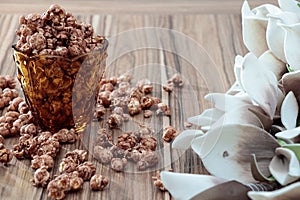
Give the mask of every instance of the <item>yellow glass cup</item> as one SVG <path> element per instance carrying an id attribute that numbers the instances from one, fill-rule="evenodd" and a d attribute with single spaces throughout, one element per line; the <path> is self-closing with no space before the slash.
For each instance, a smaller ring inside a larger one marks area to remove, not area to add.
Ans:
<path id="1" fill-rule="evenodd" d="M 75 128 L 75 131 L 82 132 L 91 121 L 93 116 L 96 95 L 99 90 L 99 81 L 105 71 L 106 63 L 108 41 L 105 40 L 102 49 L 81 55 L 72 59 L 69 59 L 61 56 L 45 55 L 28 56 L 17 50 L 13 45 L 14 51 L 14 58 L 17 68 L 17 77 L 21 85 L 26 101 L 30 108 L 37 123 L 43 128 L 50 131 L 55 132 L 63 128 Z"/>

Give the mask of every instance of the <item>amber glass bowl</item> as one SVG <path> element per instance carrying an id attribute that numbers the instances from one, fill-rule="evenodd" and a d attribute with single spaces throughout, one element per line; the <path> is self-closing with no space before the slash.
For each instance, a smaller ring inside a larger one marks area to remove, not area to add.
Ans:
<path id="1" fill-rule="evenodd" d="M 37 123 L 43 128 L 50 131 L 55 132 L 63 128 L 74 128 L 79 132 L 83 131 L 92 118 L 96 94 L 99 89 L 98 83 L 105 70 L 106 56 L 107 58 L 106 50 L 109 42 L 106 39 L 102 49 L 78 56 L 77 58 L 70 59 L 60 56 L 45 55 L 29 56 L 19 51 L 13 46 L 14 50 L 14 58 L 17 68 L 17 77 L 21 85 L 26 101 L 30 108 Z"/>

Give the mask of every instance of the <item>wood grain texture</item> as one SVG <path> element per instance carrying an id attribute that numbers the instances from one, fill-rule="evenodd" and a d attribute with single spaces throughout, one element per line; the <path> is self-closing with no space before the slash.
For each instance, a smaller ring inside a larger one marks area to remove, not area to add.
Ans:
<path id="1" fill-rule="evenodd" d="M 140 116 L 135 117 L 133 122 L 124 125 L 121 130 L 113 131 L 115 138 L 121 131 L 133 129 L 140 123 L 151 125 L 155 129 L 159 144 L 160 163 L 158 167 L 142 173 L 137 171 L 133 166 L 129 166 L 125 172 L 117 173 L 93 160 L 91 153 L 89 157 L 97 166 L 97 172 L 109 177 L 111 182 L 108 188 L 102 192 L 92 192 L 89 188 L 89 184 L 85 183 L 82 192 L 69 194 L 66 199 L 117 199 L 132 200 L 149 199 L 166 200 L 171 199 L 170 194 L 159 191 L 152 184 L 151 176 L 155 175 L 156 169 L 166 169 L 173 168 L 175 172 L 198 173 L 207 173 L 196 155 L 190 149 L 186 152 L 171 150 L 170 145 L 165 143 L 161 140 L 162 128 L 168 125 L 172 125 L 181 130 L 185 129 L 183 124 L 187 117 L 195 115 L 211 105 L 202 99 L 205 94 L 221 88 L 226 89 L 234 82 L 233 65 L 236 54 L 245 54 L 246 50 L 243 45 L 241 35 L 241 20 L 239 14 L 211 12 L 211 13 L 184 12 L 180 11 L 179 6 L 182 2 L 176 1 L 178 13 L 162 14 L 163 9 L 159 8 L 157 13 L 143 9 L 145 13 L 135 12 L 130 14 L 114 12 L 107 14 L 89 14 L 85 13 L 79 14 L 78 18 L 91 23 L 95 28 L 95 32 L 106 35 L 110 40 L 125 31 L 147 27 L 156 27 L 174 30 L 191 39 L 206 51 L 199 53 L 186 48 L 194 59 L 201 61 L 199 66 L 193 66 L 191 60 L 187 60 L 173 52 L 164 51 L 167 47 L 175 48 L 181 41 L 175 41 L 172 32 L 166 35 L 154 35 L 150 37 L 138 34 L 134 36 L 135 40 L 127 40 L 127 44 L 133 42 L 142 46 L 152 40 L 161 41 L 161 49 L 155 49 L 147 48 L 134 50 L 114 59 L 110 57 L 107 59 L 112 61 L 107 67 L 106 76 L 119 75 L 126 73 L 133 76 L 133 83 L 146 77 L 155 83 L 153 95 L 161 97 L 164 102 L 170 105 L 172 117 L 154 117 L 150 119 L 144 119 Z M 2 200 L 17 199 L 48 199 L 46 191 L 40 188 L 33 187 L 30 182 L 33 173 L 28 160 L 18 160 L 14 159 L 9 166 L 0 165 L 0 196 Z M 13 63 L 11 46 L 16 40 L 15 31 L 18 26 L 19 14 L 13 13 L 25 12 L 21 9 L 6 11 L 0 2 L 0 22 L 2 26 L 0 30 L 1 43 L 0 48 L 0 74 L 6 74 L 15 75 L 16 71 Z M 91 127 L 90 134 L 86 134 L 81 141 L 71 145 L 64 145 L 57 158 L 53 174 L 58 174 L 58 163 L 67 151 L 77 148 L 85 148 L 91 152 L 93 145 L 93 139 L 98 128 L 105 125 L 94 122 Z M 180 72 L 186 81 L 186 85 L 181 89 L 177 89 L 170 94 L 161 91 L 161 85 L 176 72 Z M 117 52 L 127 48 L 126 43 L 117 40 L 109 45 L 111 56 Z M 217 78 L 210 75 L 215 68 L 219 75 L 219 79 L 214 81 L 214 85 L 208 85 L 207 80 L 213 80 Z M 14 0 L 6 3 L 6 7 L 20 5 L 23 1 Z M 17 142 L 17 138 L 6 139 L 5 144 L 10 147 Z M 39 7 L 33 8 L 28 5 L 31 9 L 41 9 L 43 4 Z M 91 1 L 91 6 L 97 1 Z M 72 9 L 79 9 L 74 5 Z M 197 4 L 196 0 L 191 2 Z M 238 1 L 238 6 L 242 2 Z"/>
<path id="2" fill-rule="evenodd" d="M 177 13 L 225 13 L 239 13 L 244 0 L 226 0 L 222 1 L 218 0 L 169 0 L 162 1 L 158 0 L 124 0 L 120 1 L 116 0 L 84 0 L 86 1 L 78 0 L 65 0 L 58 3 L 75 13 L 105 13 L 115 13 L 119 14 L 130 13 L 138 13 L 142 14 L 157 13 L 163 14 L 168 13 L 172 14 Z M 38 2 L 33 0 L 16 0 L 10 1 L 4 0 L 0 2 L 0 13 L 25 13 L 40 12 L 40 10 L 44 10 L 50 5 L 58 2 L 54 0 L 39 0 Z M 277 4 L 277 0 L 248 0 L 252 7 L 267 3 Z"/>

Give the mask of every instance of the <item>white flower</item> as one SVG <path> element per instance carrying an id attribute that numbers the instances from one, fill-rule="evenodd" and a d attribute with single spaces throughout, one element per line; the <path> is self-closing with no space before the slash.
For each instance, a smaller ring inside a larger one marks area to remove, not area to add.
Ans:
<path id="1" fill-rule="evenodd" d="M 203 131 L 207 131 L 214 127 L 221 126 L 228 124 L 254 124 L 262 128 L 270 127 L 271 122 L 271 118 L 269 114 L 265 112 L 263 108 L 254 104 L 248 94 L 244 92 L 241 92 L 234 95 L 232 95 L 221 93 L 211 93 L 205 96 L 205 99 L 210 101 L 214 104 L 215 108 L 207 109 L 201 114 L 197 116 L 192 117 L 188 119 L 189 122 L 194 124 L 200 126 Z M 276 108 L 277 98 L 273 105 L 269 101 L 269 104 Z"/>
<path id="2" fill-rule="evenodd" d="M 276 156 L 274 156 L 270 164 L 269 168 L 270 172 L 273 176 L 280 184 L 284 186 L 296 181 L 300 178 L 300 165 L 298 160 L 295 154 L 292 150 L 285 148 L 277 148 L 275 152 L 276 152 Z"/>
<path id="3" fill-rule="evenodd" d="M 268 46 L 268 47 L 277 58 L 281 60 L 285 63 L 287 63 L 287 62 L 284 51 L 284 42 L 286 34 L 285 30 L 281 27 L 278 25 L 281 24 L 289 25 L 294 24 L 300 22 L 299 17 L 299 16 L 294 13 L 288 12 L 285 11 L 278 14 L 271 14 L 267 15 L 269 18 L 266 33 L 266 38 Z"/>
<path id="4" fill-rule="evenodd" d="M 217 127 L 209 130 L 205 135 L 195 138 L 192 142 L 192 149 L 198 154 L 207 170 L 213 175 L 222 178 L 230 180 L 236 180 L 242 183 L 254 182 L 251 171 L 251 164 L 252 158 L 251 154 L 255 154 L 258 159 L 259 166 L 266 166 L 260 169 L 264 174 L 268 174 L 268 166 L 274 154 L 275 149 L 280 146 L 277 142 L 269 133 L 258 127 L 253 125 L 231 124 Z"/>
<path id="5" fill-rule="evenodd" d="M 247 1 L 244 2 L 242 9 L 242 30 L 244 43 L 248 50 L 257 57 L 259 57 L 265 52 L 269 50 L 279 59 L 285 63 L 289 64 L 292 70 L 300 70 L 300 52 L 298 48 L 300 44 L 300 13 L 299 2 L 292 0 L 279 0 L 280 9 L 273 5 L 267 4 L 257 7 L 251 10 Z"/>
<path id="6" fill-rule="evenodd" d="M 240 195 L 240 199 L 249 199 L 246 195 L 255 200 L 286 198 L 290 197 L 295 199 L 299 197 L 299 183 L 290 184 L 300 179 L 300 144 L 296 144 L 300 141 L 300 127 L 296 127 L 299 113 L 300 95 L 300 3 L 294 0 L 279 0 L 280 7 L 268 4 L 263 5 L 251 10 L 247 1 L 244 2 L 242 9 L 242 18 L 243 38 L 245 45 L 250 52 L 244 56 L 236 56 L 234 70 L 236 81 L 226 93 L 211 93 L 205 96 L 205 99 L 213 103 L 214 107 L 206 110 L 201 114 L 187 119 L 192 123 L 200 126 L 201 130 L 185 130 L 174 140 L 172 147 L 178 149 L 186 149 L 190 147 L 198 154 L 207 170 L 214 176 L 180 174 L 176 173 L 162 172 L 161 176 L 165 186 L 175 199 L 204 199 L 208 197 L 218 199 L 222 198 L 233 199 L 227 193 L 222 196 L 222 191 L 232 187 Z M 248 192 L 250 187 L 243 185 L 260 181 L 273 181 L 273 185 L 280 184 L 288 187 L 272 192 Z M 287 143 L 281 146 L 270 132 L 278 132 L 274 135 Z M 281 117 L 282 124 L 272 124 Z M 295 71 L 289 73 L 287 69 Z"/>
<path id="7" fill-rule="evenodd" d="M 300 71 L 289 73 L 288 73 L 283 76 L 282 80 L 282 84 L 285 91 L 286 92 L 288 92 L 282 104 L 281 109 L 281 120 L 283 125 L 285 126 L 286 130 L 277 133 L 275 136 L 283 140 L 287 143 L 291 144 L 297 142 L 299 142 L 298 136 L 300 135 L 300 127 L 297 127 L 297 118 L 299 114 L 299 104 L 300 92 L 299 87 Z"/>
<path id="8" fill-rule="evenodd" d="M 299 10 L 299 5 L 298 7 L 299 2 L 295 0 L 278 0 L 278 3 L 280 7 L 283 11 L 287 11 L 291 12 L 298 13 L 298 15 L 300 15 Z"/>
<path id="9" fill-rule="evenodd" d="M 283 24 L 279 24 L 285 31 L 284 48 L 284 52 L 287 62 L 290 66 L 291 69 L 295 71 L 298 70 L 300 70 L 300 53 L 299 49 L 300 43 L 300 23 L 296 23 L 298 24 L 287 25 Z M 299 7 L 299 11 L 300 13 L 300 9 Z"/>
<path id="10" fill-rule="evenodd" d="M 267 4 L 258 7 L 251 10 L 247 1 L 245 1 L 242 8 L 242 31 L 244 43 L 248 50 L 254 54 L 258 57 L 263 53 L 268 50 L 268 47 L 266 39 L 266 30 L 268 22 L 268 18 L 267 15 L 270 14 L 277 14 L 281 12 L 281 10 L 277 7 L 273 5 Z"/>
<path id="11" fill-rule="evenodd" d="M 236 79 L 241 88 L 247 93 L 252 101 L 260 106 L 266 113 L 271 119 L 273 119 L 278 102 L 280 102 L 282 98 L 281 92 L 278 88 L 278 83 L 277 79 L 282 76 L 283 72 L 286 70 L 283 63 L 274 57 L 273 54 L 267 51 L 258 58 L 252 53 L 248 53 L 243 59 L 240 55 L 236 58 L 235 71 Z"/>

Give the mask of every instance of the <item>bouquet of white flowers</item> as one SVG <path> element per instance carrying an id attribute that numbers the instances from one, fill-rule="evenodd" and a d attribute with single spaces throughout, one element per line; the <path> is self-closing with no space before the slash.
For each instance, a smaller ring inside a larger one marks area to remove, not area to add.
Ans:
<path id="1" fill-rule="evenodd" d="M 278 0 L 279 7 L 267 4 L 255 8 L 251 10 L 247 1 L 244 2 L 242 9 L 242 17 L 243 39 L 249 53 L 244 56 L 236 56 L 234 68 L 236 81 L 227 93 L 210 93 L 205 98 L 213 103 L 215 107 L 205 110 L 202 114 L 188 119 L 192 123 L 200 126 L 201 130 L 191 130 L 183 131 L 173 142 L 172 147 L 176 149 L 186 149 L 190 147 L 199 155 L 204 165 L 211 175 L 199 175 L 162 172 L 161 178 L 166 189 L 177 199 L 235 199 L 239 200 L 250 199 L 256 200 L 267 199 L 300 199 L 300 121 L 298 121 L 300 100 L 300 48 L 300 2 L 293 0 Z"/>

